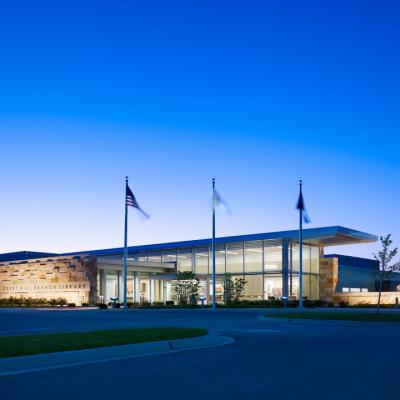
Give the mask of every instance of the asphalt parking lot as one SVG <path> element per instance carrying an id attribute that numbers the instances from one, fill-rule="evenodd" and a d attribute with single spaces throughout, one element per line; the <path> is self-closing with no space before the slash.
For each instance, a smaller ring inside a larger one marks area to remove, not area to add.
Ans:
<path id="1" fill-rule="evenodd" d="M 75 366 L 12 376 L 0 377 L 0 390 L 4 399 L 64 399 L 92 397 L 98 399 L 110 399 L 121 396 L 134 399 L 335 399 L 394 399 L 398 392 L 398 367 L 400 359 L 399 337 L 400 323 L 390 323 L 290 320 L 261 318 L 266 310 L 99 310 L 53 310 L 1 309 L 0 314 L 0 334 L 4 335 L 151 326 L 192 326 L 208 328 L 212 332 L 236 338 L 235 344 L 216 348 Z"/>

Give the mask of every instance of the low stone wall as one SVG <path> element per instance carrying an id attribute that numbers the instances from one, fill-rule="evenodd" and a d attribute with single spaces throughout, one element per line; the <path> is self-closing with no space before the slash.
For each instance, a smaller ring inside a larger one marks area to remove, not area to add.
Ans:
<path id="1" fill-rule="evenodd" d="M 337 303 L 342 302 L 346 302 L 350 305 L 356 305 L 369 304 L 376 305 L 378 301 L 379 292 L 367 292 L 363 293 L 334 293 L 334 302 Z M 388 304 L 392 305 L 396 304 L 396 297 L 400 303 L 400 291 L 396 292 L 381 292 L 381 304 Z"/>
<path id="2" fill-rule="evenodd" d="M 74 303 L 77 305 L 90 302 L 97 302 L 97 268 L 95 258 L 88 256 L 73 256 L 69 257 L 57 257 L 34 260 L 29 260 L 17 262 L 0 263 L 0 298 L 19 297 L 43 298 L 50 299 L 61 297 L 65 298 L 70 303 Z"/>

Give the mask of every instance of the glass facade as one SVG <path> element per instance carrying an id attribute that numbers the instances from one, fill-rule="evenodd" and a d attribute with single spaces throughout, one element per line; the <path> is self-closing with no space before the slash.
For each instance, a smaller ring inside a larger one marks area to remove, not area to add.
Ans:
<path id="1" fill-rule="evenodd" d="M 223 274 L 230 273 L 235 278 L 244 277 L 247 281 L 244 298 L 249 300 L 270 299 L 279 299 L 286 293 L 289 298 L 296 299 L 299 295 L 299 285 L 298 281 L 299 267 L 299 248 L 298 243 L 288 242 L 286 248 L 281 240 L 256 240 L 229 243 L 216 245 L 217 300 L 222 302 L 223 296 Z M 176 260 L 178 254 L 177 271 L 192 271 L 199 276 L 202 295 L 209 297 L 212 285 L 211 277 L 212 271 L 212 256 L 211 247 L 195 247 L 170 251 L 164 249 L 162 258 L 163 262 L 172 262 Z M 308 299 L 317 299 L 319 292 L 318 286 L 319 262 L 320 248 L 303 243 L 303 298 Z M 151 261 L 152 252 L 147 253 Z M 285 282 L 284 276 L 287 276 L 287 282 Z M 285 258 L 284 251 L 288 251 Z"/>
<path id="2" fill-rule="evenodd" d="M 226 245 L 226 273 L 235 274 L 243 274 L 244 270 L 243 246 L 243 241 L 238 243 L 231 243 Z"/>
<path id="3" fill-rule="evenodd" d="M 275 241 L 264 241 L 264 271 L 267 273 L 279 272 L 282 271 L 282 244 Z"/>
<path id="4" fill-rule="evenodd" d="M 244 242 L 244 273 L 262 273 L 263 269 L 263 245 L 262 241 L 255 241 L 251 242 Z"/>
<path id="5" fill-rule="evenodd" d="M 299 243 L 280 240 L 255 240 L 235 242 L 221 243 L 216 244 L 216 273 L 217 301 L 223 301 L 224 279 L 224 274 L 229 273 L 233 275 L 233 279 L 244 277 L 247 282 L 245 289 L 244 298 L 249 300 L 278 299 L 287 295 L 291 300 L 299 297 Z M 176 271 L 192 271 L 199 277 L 202 295 L 210 302 L 212 289 L 212 254 L 210 245 L 209 246 L 187 247 L 130 253 L 130 258 L 137 261 L 159 263 L 176 263 Z M 318 299 L 319 293 L 319 266 L 320 248 L 306 243 L 303 246 L 303 298 L 308 299 Z M 140 291 L 140 301 L 163 301 L 171 299 L 171 283 L 173 276 L 166 277 L 164 281 L 162 273 L 153 283 L 149 273 L 145 272 L 140 274 L 140 283 L 137 291 Z M 106 278 L 102 278 L 102 286 L 107 294 L 107 298 L 120 296 L 122 284 L 122 273 L 118 271 L 107 271 Z M 135 288 L 133 273 L 129 273 L 128 282 L 128 299 L 137 299 L 134 294 Z"/>
<path id="6" fill-rule="evenodd" d="M 181 272 L 186 271 L 193 271 L 193 249 L 179 249 L 178 252 L 177 267 L 177 271 Z"/>
<path id="7" fill-rule="evenodd" d="M 210 248 L 207 247 L 203 248 L 196 248 L 195 251 L 195 273 L 199 275 L 208 275 L 209 273 L 209 249 Z"/>

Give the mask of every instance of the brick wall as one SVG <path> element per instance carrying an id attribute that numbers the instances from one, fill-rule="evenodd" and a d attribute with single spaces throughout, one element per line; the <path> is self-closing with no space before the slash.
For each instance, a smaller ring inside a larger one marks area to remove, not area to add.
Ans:
<path id="1" fill-rule="evenodd" d="M 7 298 L 11 296 L 18 297 L 44 298 L 48 299 L 61 297 L 66 298 L 68 302 L 75 303 L 78 305 L 89 302 L 93 303 L 97 302 L 97 271 L 96 258 L 89 256 L 76 256 L 72 257 L 53 257 L 49 259 L 29 260 L 21 262 L 16 262 L 0 263 L 0 298 Z"/>

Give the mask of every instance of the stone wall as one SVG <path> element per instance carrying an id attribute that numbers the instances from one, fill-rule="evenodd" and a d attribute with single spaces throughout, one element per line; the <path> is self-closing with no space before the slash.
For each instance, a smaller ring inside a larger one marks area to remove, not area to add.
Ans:
<path id="1" fill-rule="evenodd" d="M 319 286 L 319 295 L 321 300 L 330 301 L 334 301 L 335 290 L 338 280 L 338 258 L 333 257 L 331 258 L 321 258 L 320 261 Z"/>
<path id="2" fill-rule="evenodd" d="M 357 305 L 368 304 L 377 305 L 379 292 L 360 292 L 358 293 L 335 293 L 334 298 L 335 303 L 344 302 L 348 303 L 350 305 Z M 392 305 L 396 304 L 396 298 L 398 298 L 398 302 L 400 302 L 400 291 L 396 292 L 381 292 L 381 304 L 388 304 Z"/>
<path id="3" fill-rule="evenodd" d="M 65 298 L 70 303 L 74 303 L 78 305 L 89 302 L 93 303 L 97 302 L 98 291 L 97 284 L 97 271 L 96 258 L 89 256 L 81 255 L 79 256 L 59 257 L 2 263 L 0 263 L 0 298 L 17 297 L 45 298 L 49 299 L 61 297 Z"/>

